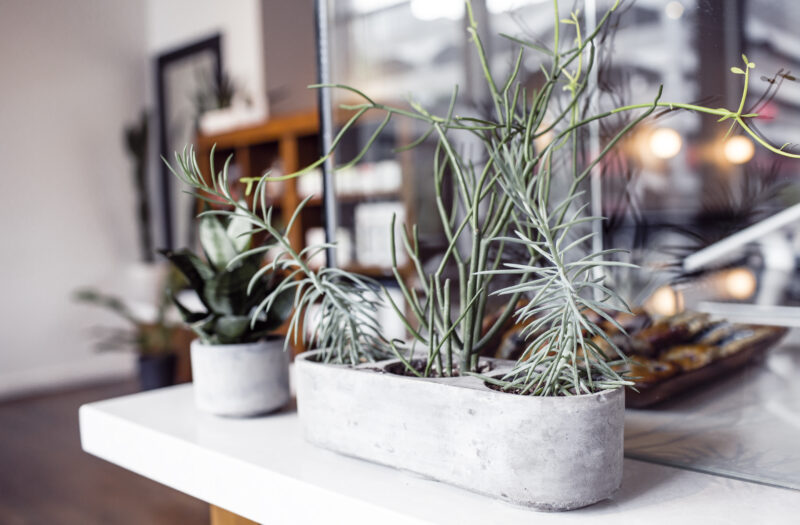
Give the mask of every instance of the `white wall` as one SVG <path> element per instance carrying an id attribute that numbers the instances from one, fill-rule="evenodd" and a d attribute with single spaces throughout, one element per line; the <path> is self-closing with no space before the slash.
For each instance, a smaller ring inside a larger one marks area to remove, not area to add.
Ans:
<path id="1" fill-rule="evenodd" d="M 145 104 L 154 111 L 154 57 L 217 32 L 222 33 L 223 64 L 227 72 L 246 87 L 254 98 L 266 94 L 260 0 L 0 0 L 0 66 L 3 72 L 0 88 L 0 174 L 4 196 L 0 211 L 1 258 L 0 269 L 0 397 L 99 378 L 133 373 L 134 357 L 130 354 L 99 354 L 92 348 L 92 326 L 116 324 L 113 315 L 71 302 L 74 289 L 87 285 L 145 302 L 154 294 L 152 280 L 140 269 L 131 168 L 122 139 L 123 126 L 135 120 Z M 157 200 L 152 204 L 157 234 L 159 209 Z M 153 171 L 151 185 L 159 176 Z"/>
<path id="2" fill-rule="evenodd" d="M 2 241 L 0 272 L 0 395 L 57 384 L 128 372 L 132 369 L 132 355 L 97 355 L 90 345 L 89 326 L 106 322 L 110 317 L 72 302 L 69 294 L 80 285 L 112 286 L 138 257 L 130 165 L 122 143 L 122 125 L 135 119 L 144 102 L 146 75 L 145 4 L 123 0 L 0 0 L 0 63 L 3 73 L 0 88 L 0 150 L 3 203 L 0 207 L 0 237 Z"/>
<path id="3" fill-rule="evenodd" d="M 222 60 L 224 70 L 250 94 L 255 103 L 263 102 L 266 92 L 265 84 L 260 1 L 254 0 L 147 0 L 147 52 L 152 56 L 180 47 L 218 32 L 222 34 Z M 152 85 L 147 86 L 152 91 Z"/>
<path id="4" fill-rule="evenodd" d="M 156 108 L 155 85 L 155 60 L 157 56 L 191 44 L 216 34 L 221 34 L 222 69 L 248 94 L 255 106 L 261 110 L 266 103 L 266 87 L 265 83 L 260 0 L 145 0 L 147 17 L 146 32 L 146 48 L 150 63 L 146 88 L 147 99 L 151 107 Z M 181 233 L 186 231 L 187 217 L 176 215 L 176 210 L 186 210 L 190 203 L 189 197 L 182 194 L 179 185 L 173 180 L 172 190 L 173 232 L 177 249 L 186 241 Z M 152 155 L 150 167 L 152 186 L 160 189 L 162 165 L 158 155 Z M 163 204 L 158 194 L 154 204 L 154 219 L 158 225 L 163 224 Z M 155 237 L 157 243 L 163 239 L 162 228 L 158 226 Z M 159 146 L 157 142 L 151 142 L 153 151 L 157 151 Z M 167 157 L 172 160 L 172 152 L 168 152 Z"/>

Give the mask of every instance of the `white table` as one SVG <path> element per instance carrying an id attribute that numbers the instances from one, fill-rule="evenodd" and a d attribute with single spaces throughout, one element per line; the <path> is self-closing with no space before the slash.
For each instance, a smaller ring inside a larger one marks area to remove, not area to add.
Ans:
<path id="1" fill-rule="evenodd" d="M 80 410 L 80 431 L 84 451 L 216 506 L 263 524 L 444 524 L 463 525 L 579 523 L 595 525 L 690 524 L 800 524 L 800 492 L 625 459 L 624 479 L 620 493 L 612 500 L 567 513 L 537 513 L 410 474 L 318 449 L 304 442 L 297 414 L 292 410 L 256 419 L 224 419 L 195 411 L 190 384 L 83 405 Z"/>

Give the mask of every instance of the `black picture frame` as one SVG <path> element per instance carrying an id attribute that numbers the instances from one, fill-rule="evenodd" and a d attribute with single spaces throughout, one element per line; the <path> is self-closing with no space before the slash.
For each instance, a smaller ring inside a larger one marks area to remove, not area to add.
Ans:
<path id="1" fill-rule="evenodd" d="M 159 153 L 161 157 L 172 161 L 175 151 L 180 151 L 194 139 L 195 115 L 185 115 L 186 111 L 176 113 L 176 101 L 184 102 L 184 97 L 192 97 L 201 82 L 202 70 L 210 70 L 216 84 L 220 84 L 222 75 L 221 34 L 216 34 L 158 55 L 155 60 Z M 177 184 L 165 163 L 159 159 L 163 238 L 162 243 L 165 248 L 174 250 L 177 239 L 175 219 L 184 215 L 184 210 L 180 209 L 180 192 L 175 190 L 173 185 Z M 194 214 L 194 209 L 185 210 L 189 231 L 185 232 L 187 238 L 179 240 L 189 243 L 191 235 L 191 218 Z M 191 72 L 195 66 L 197 72 Z"/>

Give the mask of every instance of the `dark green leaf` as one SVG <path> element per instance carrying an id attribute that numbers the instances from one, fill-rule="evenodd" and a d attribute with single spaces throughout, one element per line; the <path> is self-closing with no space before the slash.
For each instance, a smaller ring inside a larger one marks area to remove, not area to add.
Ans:
<path id="1" fill-rule="evenodd" d="M 213 329 L 221 344 L 229 344 L 243 342 L 247 342 L 241 339 L 249 332 L 250 320 L 248 316 L 222 316 L 216 319 Z"/>
<path id="2" fill-rule="evenodd" d="M 205 282 L 214 277 L 214 271 L 201 259 L 188 250 L 184 249 L 177 252 L 166 250 L 159 250 L 160 253 L 169 259 L 172 264 L 184 275 L 189 282 L 190 286 L 197 292 L 203 302 L 208 306 L 204 298 L 203 292 L 205 287 Z"/>
<path id="3" fill-rule="evenodd" d="M 208 317 L 209 313 L 207 312 L 194 312 L 190 310 L 181 303 L 174 294 L 170 290 L 169 296 L 173 303 L 176 307 L 185 323 L 190 324 L 196 323 Z"/>

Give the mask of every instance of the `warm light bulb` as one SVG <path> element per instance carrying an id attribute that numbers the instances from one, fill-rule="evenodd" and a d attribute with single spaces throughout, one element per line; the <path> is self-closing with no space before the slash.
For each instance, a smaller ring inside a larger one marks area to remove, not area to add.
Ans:
<path id="1" fill-rule="evenodd" d="M 670 1 L 665 7 L 665 12 L 667 16 L 671 19 L 677 20 L 683 15 L 684 11 L 684 7 L 680 2 L 676 1 Z"/>
<path id="2" fill-rule="evenodd" d="M 658 128 L 651 133 L 649 141 L 649 146 L 653 155 L 661 159 L 669 159 L 675 157 L 679 152 L 682 146 L 682 140 L 680 134 L 672 128 Z"/>
<path id="3" fill-rule="evenodd" d="M 411 0 L 410 7 L 412 15 L 416 18 L 425 21 L 429 21 L 444 18 L 455 20 L 462 18 L 464 13 L 464 2 L 460 0 Z"/>
<path id="4" fill-rule="evenodd" d="M 745 268 L 736 268 L 726 272 L 723 278 L 724 282 L 724 289 L 731 298 L 742 300 L 750 298 L 755 293 L 757 285 L 757 280 L 752 270 Z"/>
<path id="5" fill-rule="evenodd" d="M 755 152 L 755 148 L 753 142 L 745 136 L 737 135 L 726 140 L 724 144 L 724 156 L 730 163 L 737 164 L 743 164 L 751 160 Z"/>
<path id="6" fill-rule="evenodd" d="M 656 314 L 667 316 L 676 314 L 682 311 L 684 304 L 683 294 L 679 291 L 669 286 L 662 286 L 656 290 L 648 300 L 647 305 L 649 310 Z"/>

